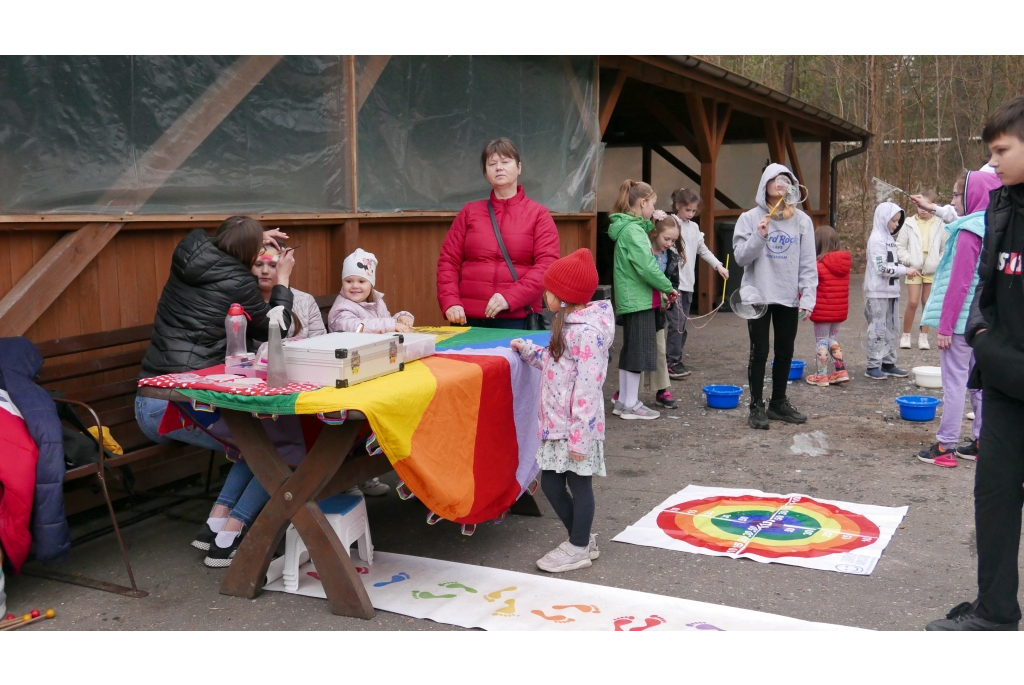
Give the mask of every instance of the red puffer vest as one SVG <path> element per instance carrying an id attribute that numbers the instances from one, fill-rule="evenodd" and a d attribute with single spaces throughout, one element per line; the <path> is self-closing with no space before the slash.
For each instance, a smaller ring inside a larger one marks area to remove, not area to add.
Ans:
<path id="1" fill-rule="evenodd" d="M 498 319 L 523 319 L 528 305 L 538 312 L 542 308 L 543 276 L 548 267 L 560 257 L 559 235 L 551 215 L 544 206 L 528 198 L 520 185 L 517 194 L 505 201 L 490 197 L 504 243 L 520 280 L 514 282 L 496 240 L 485 200 L 471 202 L 465 205 L 454 221 L 441 248 L 437 273 L 437 296 L 442 313 L 454 305 L 462 305 L 470 318 L 484 318 L 487 303 L 495 293 L 502 293 L 510 308 L 500 313 Z"/>
<path id="2" fill-rule="evenodd" d="M 850 253 L 845 251 L 833 251 L 817 262 L 818 280 L 816 304 L 810 318 L 815 323 L 842 323 L 848 318 L 850 277 L 852 261 Z"/>

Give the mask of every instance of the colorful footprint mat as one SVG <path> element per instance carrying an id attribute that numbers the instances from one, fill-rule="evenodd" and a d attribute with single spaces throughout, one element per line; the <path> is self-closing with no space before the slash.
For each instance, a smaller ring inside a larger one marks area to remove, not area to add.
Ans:
<path id="1" fill-rule="evenodd" d="M 376 609 L 457 626 L 490 630 L 607 631 L 631 632 L 676 630 L 730 631 L 743 630 L 843 630 L 847 627 L 806 621 L 761 612 L 574 581 L 562 576 L 539 575 L 376 551 L 371 565 L 354 559 L 370 599 Z M 311 561 L 300 567 L 297 594 L 327 599 Z M 286 592 L 282 578 L 284 557 L 271 561 L 266 590 Z"/>
<path id="2" fill-rule="evenodd" d="M 689 486 L 664 501 L 639 521 L 614 537 L 613 541 L 716 556 L 742 557 L 765 563 L 778 563 L 851 574 L 870 575 L 907 511 L 908 507 L 894 508 L 821 500 L 800 494 L 780 495 L 751 490 Z"/>

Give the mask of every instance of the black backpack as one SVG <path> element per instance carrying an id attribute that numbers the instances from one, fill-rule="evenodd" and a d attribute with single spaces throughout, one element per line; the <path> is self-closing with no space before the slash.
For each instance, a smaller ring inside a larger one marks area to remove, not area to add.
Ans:
<path id="1" fill-rule="evenodd" d="M 56 402 L 57 413 L 62 423 L 65 466 L 70 469 L 97 463 L 98 461 L 99 441 L 89 433 L 87 428 L 73 409 L 71 405 L 61 402 Z M 47 390 L 53 399 L 63 399 L 63 394 L 57 390 Z M 105 458 L 113 458 L 117 455 L 104 448 Z"/>

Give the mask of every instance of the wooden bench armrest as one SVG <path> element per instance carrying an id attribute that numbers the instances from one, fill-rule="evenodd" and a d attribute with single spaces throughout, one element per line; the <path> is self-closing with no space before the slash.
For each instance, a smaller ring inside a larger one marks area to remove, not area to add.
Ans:
<path id="1" fill-rule="evenodd" d="M 88 404 L 79 401 L 62 398 L 54 398 L 55 402 L 73 405 L 83 408 L 93 417 L 97 430 L 96 440 L 98 444 L 98 472 L 102 478 L 104 466 L 104 457 L 103 434 L 102 425 L 98 415 Z"/>

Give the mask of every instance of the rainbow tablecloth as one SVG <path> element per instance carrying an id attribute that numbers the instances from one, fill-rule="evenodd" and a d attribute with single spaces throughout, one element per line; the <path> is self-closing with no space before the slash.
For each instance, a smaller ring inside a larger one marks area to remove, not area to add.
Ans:
<path id="1" fill-rule="evenodd" d="M 249 396 L 183 388 L 180 392 L 198 402 L 221 408 L 255 412 L 262 415 L 313 415 L 354 409 L 366 415 L 379 444 L 406 485 L 433 512 L 456 523 L 475 524 L 501 516 L 539 474 L 535 456 L 539 443 L 537 430 L 540 372 L 521 361 L 508 345 L 514 337 L 525 337 L 546 346 L 549 332 L 446 328 L 431 331 L 442 335 L 435 356 L 407 364 L 404 371 L 342 389 L 328 388 L 277 396 Z"/>

